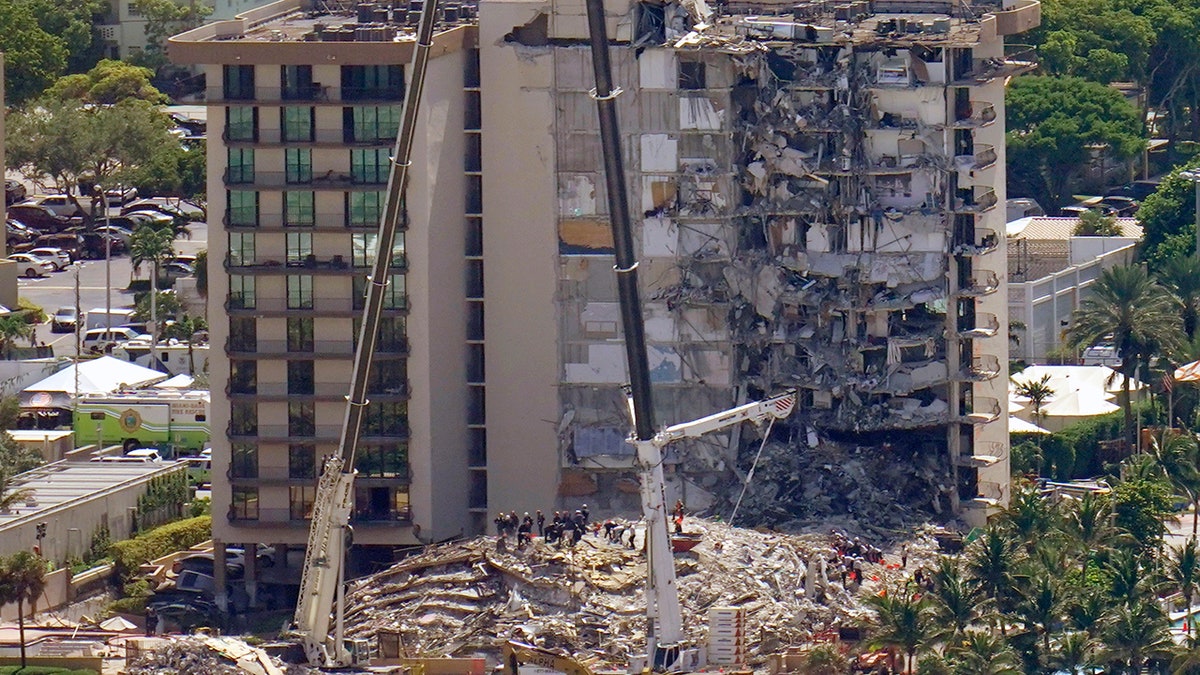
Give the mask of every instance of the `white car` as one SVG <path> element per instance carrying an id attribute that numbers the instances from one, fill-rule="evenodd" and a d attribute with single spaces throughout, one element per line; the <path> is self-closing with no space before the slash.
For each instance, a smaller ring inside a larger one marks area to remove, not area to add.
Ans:
<path id="1" fill-rule="evenodd" d="M 54 195 L 34 195 L 27 199 L 24 203 L 41 205 L 61 217 L 68 218 L 84 215 L 82 211 L 73 203 L 67 195 L 59 194 Z M 90 200 L 86 198 L 82 198 L 79 203 L 90 205 Z"/>
<path id="2" fill-rule="evenodd" d="M 115 327 L 110 329 L 102 328 L 95 328 L 87 331 L 84 335 L 81 346 L 86 350 L 99 352 L 104 351 L 110 346 L 138 338 L 140 334 L 131 328 L 121 327 Z"/>
<path id="3" fill-rule="evenodd" d="M 8 256 L 9 260 L 18 264 L 18 274 L 30 278 L 43 277 L 56 270 L 54 263 L 26 253 L 15 253 Z"/>
<path id="4" fill-rule="evenodd" d="M 59 271 L 68 267 L 71 263 L 71 257 L 69 253 L 60 248 L 54 247 L 37 247 L 26 252 L 55 264 L 55 271 Z"/>

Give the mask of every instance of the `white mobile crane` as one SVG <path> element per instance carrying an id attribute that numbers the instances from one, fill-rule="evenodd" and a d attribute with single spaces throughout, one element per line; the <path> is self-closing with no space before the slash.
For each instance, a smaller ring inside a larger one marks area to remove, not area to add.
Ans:
<path id="1" fill-rule="evenodd" d="M 596 88 L 590 93 L 597 103 L 615 254 L 619 301 L 630 381 L 626 391 L 634 429 L 632 441 L 636 449 L 641 478 L 641 497 L 646 530 L 649 576 L 647 586 L 647 667 L 655 672 L 677 671 L 700 664 L 700 660 L 684 653 L 682 646 L 683 630 L 671 542 L 667 524 L 662 448 L 674 441 L 697 437 L 747 421 L 758 423 L 788 417 L 796 405 L 795 390 L 655 432 L 654 428 L 652 394 L 627 192 L 615 100 L 622 90 L 613 86 L 603 0 L 586 0 L 589 34 Z"/>
<path id="2" fill-rule="evenodd" d="M 394 149 L 371 274 L 368 285 L 338 454 L 325 458 L 315 495 L 299 595 L 293 622 L 288 631 L 302 643 L 308 662 L 317 667 L 334 669 L 366 664 L 370 658 L 370 646 L 367 640 L 345 640 L 344 628 L 345 554 L 352 537 L 349 519 L 353 507 L 355 470 L 354 459 L 362 428 L 371 365 L 377 342 L 394 241 L 403 217 L 402 199 L 407 180 L 418 112 L 426 74 L 437 9 L 437 0 L 425 0 L 418 28 L 411 70 L 412 74 Z"/>

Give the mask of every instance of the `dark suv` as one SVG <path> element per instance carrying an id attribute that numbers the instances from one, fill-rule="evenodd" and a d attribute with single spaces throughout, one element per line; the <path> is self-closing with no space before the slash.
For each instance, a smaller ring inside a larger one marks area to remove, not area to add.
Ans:
<path id="1" fill-rule="evenodd" d="M 27 226 L 46 232 L 55 233 L 82 221 L 78 218 L 66 218 L 58 215 L 46 207 L 35 204 L 15 204 L 6 208 L 9 217 L 22 223 Z"/>
<path id="2" fill-rule="evenodd" d="M 10 179 L 5 179 L 5 200 L 6 206 L 20 202 L 26 198 L 27 191 L 24 185 L 18 181 Z"/>

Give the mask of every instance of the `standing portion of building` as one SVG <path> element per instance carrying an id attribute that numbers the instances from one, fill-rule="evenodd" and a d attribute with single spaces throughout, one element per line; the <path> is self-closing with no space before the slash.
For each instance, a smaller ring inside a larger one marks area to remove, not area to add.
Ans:
<path id="1" fill-rule="evenodd" d="M 169 52 L 176 63 L 202 65 L 207 75 L 210 242 L 209 308 L 212 344 L 228 356 L 211 362 L 215 538 L 221 541 L 303 545 L 322 458 L 337 451 L 369 267 L 372 262 L 416 29 L 405 8 L 284 0 L 173 37 Z M 471 155 L 463 128 L 479 115 L 463 91 L 476 67 L 473 26 L 448 14 L 435 36 L 405 204 L 406 221 L 395 246 L 362 446 L 357 449 L 356 503 L 352 518 L 358 559 L 390 558 L 393 548 L 456 536 L 470 530 L 468 426 L 474 403 L 467 382 L 467 209 L 477 212 L 463 160 Z"/>
<path id="2" fill-rule="evenodd" d="M 1034 0 L 966 5 L 956 2 L 732 3 L 715 13 L 695 1 L 608 3 L 620 120 L 635 218 L 657 413 L 666 424 L 693 419 L 784 388 L 799 387 L 801 403 L 788 428 L 768 441 L 746 499 L 764 519 L 900 511 L 983 513 L 1009 496 L 1005 401 L 1007 361 L 1004 224 L 1004 86 L 1007 78 L 1032 66 L 1003 39 L 1038 25 L 1041 6 Z M 489 402 L 489 501 L 498 508 L 538 509 L 558 498 L 598 510 L 631 510 L 638 504 L 627 410 L 620 386 L 625 380 L 603 173 L 583 3 L 488 0 L 481 5 L 484 196 L 488 276 L 489 335 L 488 384 L 523 382 L 521 396 Z M 731 503 L 760 443 L 735 431 L 674 447 L 668 459 L 678 494 L 692 507 Z M 503 357 L 496 339 L 521 340 L 530 355 L 516 363 Z"/>

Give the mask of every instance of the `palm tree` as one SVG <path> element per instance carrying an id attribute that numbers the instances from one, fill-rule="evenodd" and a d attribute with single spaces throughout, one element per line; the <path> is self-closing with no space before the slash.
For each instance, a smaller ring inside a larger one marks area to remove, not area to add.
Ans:
<path id="1" fill-rule="evenodd" d="M 132 268 L 134 272 L 139 272 L 141 263 L 148 262 L 152 263 L 151 286 L 151 315 L 150 326 L 151 330 L 150 359 L 151 367 L 157 367 L 156 349 L 158 338 L 157 313 L 158 283 L 161 265 L 174 255 L 173 245 L 175 236 L 172 230 L 157 230 L 147 225 L 142 225 L 136 229 L 131 240 L 130 249 Z"/>
<path id="2" fill-rule="evenodd" d="M 1020 597 L 1017 603 L 1017 612 L 1026 629 L 1032 636 L 1040 637 L 1043 653 L 1042 658 L 1044 663 L 1050 653 L 1050 641 L 1051 631 L 1060 620 L 1065 601 L 1065 595 L 1062 583 L 1048 570 L 1040 567 L 1030 575 L 1030 583 L 1020 591 Z"/>
<path id="3" fill-rule="evenodd" d="M 952 641 L 963 634 L 979 614 L 983 599 L 982 594 L 977 586 L 968 582 L 954 558 L 941 556 L 933 573 L 933 590 L 929 593 L 931 613 L 935 626 L 941 627 L 935 636 L 937 640 L 944 643 Z"/>
<path id="4" fill-rule="evenodd" d="M 203 318 L 186 315 L 165 328 L 164 333 L 165 338 L 172 338 L 186 342 L 188 349 L 189 373 L 195 376 L 194 348 L 196 341 L 196 336 L 207 329 L 207 323 Z"/>
<path id="5" fill-rule="evenodd" d="M 902 650 L 906 657 L 906 670 L 911 672 L 917 650 L 930 639 L 932 626 L 926 599 L 900 590 L 868 597 L 867 603 L 876 613 L 873 628 L 872 644 L 874 648 L 886 647 Z"/>
<path id="6" fill-rule="evenodd" d="M 1021 481 L 1014 486 L 1009 506 L 1003 512 L 1001 522 L 1011 529 L 1018 539 L 1025 542 L 1027 551 L 1032 552 L 1033 548 L 1051 529 L 1054 523 L 1055 514 L 1048 500 L 1044 499 L 1038 491 L 1036 485 L 1027 481 Z"/>
<path id="7" fill-rule="evenodd" d="M 1062 519 L 1061 527 L 1081 555 L 1081 571 L 1086 571 L 1088 564 L 1096 558 L 1096 554 L 1105 546 L 1120 542 L 1125 536 L 1123 532 L 1115 526 L 1111 499 L 1106 495 L 1089 492 L 1077 500 L 1073 500 Z"/>
<path id="8" fill-rule="evenodd" d="M 1054 643 L 1054 649 L 1050 656 L 1050 665 L 1059 671 L 1064 671 L 1068 673 L 1075 673 L 1094 666 L 1096 660 L 1094 656 L 1095 645 L 1090 635 L 1085 632 L 1072 631 L 1066 633 Z"/>
<path id="9" fill-rule="evenodd" d="M 1195 337 L 1200 317 L 1200 258 L 1190 255 L 1180 255 L 1166 261 L 1158 271 L 1159 280 L 1175 297 L 1181 305 L 1181 317 L 1183 329 L 1189 342 Z"/>
<path id="10" fill-rule="evenodd" d="M 967 553 L 967 570 L 969 577 L 979 590 L 994 603 L 997 613 L 993 615 L 999 622 L 999 627 L 1002 633 L 1006 631 L 1005 622 L 998 615 L 1009 612 L 1013 591 L 1013 584 L 1015 571 L 1020 560 L 1018 543 L 1015 537 L 995 524 L 991 524 L 977 540 L 972 543 Z"/>
<path id="11" fill-rule="evenodd" d="M 35 493 L 34 489 L 26 487 L 13 488 L 11 485 L 11 477 L 7 471 L 0 471 L 0 514 L 4 514 L 11 513 L 13 507 L 27 502 Z"/>
<path id="12" fill-rule="evenodd" d="M 1119 604 L 1106 616 L 1101 633 L 1101 641 L 1104 647 L 1105 660 L 1109 662 L 1119 662 L 1134 673 L 1140 673 L 1143 664 L 1147 658 L 1165 658 L 1173 652 L 1173 642 L 1170 637 L 1168 620 L 1154 599 L 1146 599 L 1135 602 Z"/>
<path id="13" fill-rule="evenodd" d="M 196 287 L 198 292 L 202 297 L 207 298 L 208 286 L 207 250 L 200 250 L 195 257 L 194 272 L 196 280 Z"/>
<path id="14" fill-rule="evenodd" d="M 1055 395 L 1055 391 L 1049 385 L 1051 375 L 1047 374 L 1038 380 L 1018 381 L 1014 380 L 1015 392 L 1019 395 L 1030 399 L 1033 406 L 1034 423 L 1041 419 L 1041 408 L 1044 403 Z"/>
<path id="15" fill-rule="evenodd" d="M 1102 621 L 1111 601 L 1107 594 L 1098 589 L 1092 588 L 1079 593 L 1067 606 L 1067 612 L 1071 625 L 1080 631 L 1084 631 L 1089 637 L 1094 638 L 1099 635 Z"/>
<path id="16" fill-rule="evenodd" d="M 0 316 L 0 354 L 9 356 L 19 340 L 28 339 L 34 334 L 34 327 L 25 321 L 22 316 L 15 314 Z"/>
<path id="17" fill-rule="evenodd" d="M 1171 485 L 1187 496 L 1193 507 L 1193 539 L 1197 536 L 1198 521 L 1200 521 L 1200 469 L 1198 465 L 1200 448 L 1197 444 L 1195 437 L 1190 433 L 1176 433 L 1170 430 L 1164 430 L 1160 437 L 1151 440 L 1151 452 L 1162 471 Z"/>
<path id="18" fill-rule="evenodd" d="M 1185 606 L 1189 612 L 1192 605 L 1192 600 L 1200 580 L 1200 550 L 1197 545 L 1197 540 L 1193 537 L 1180 546 L 1171 548 L 1162 571 L 1166 585 L 1181 594 L 1184 600 Z M 1190 635 L 1191 617 L 1187 616 L 1184 623 L 1185 633 Z"/>
<path id="19" fill-rule="evenodd" d="M 1151 355 L 1154 345 L 1169 352 L 1179 340 L 1181 326 L 1175 298 L 1155 283 L 1142 266 L 1119 266 L 1104 271 L 1091 288 L 1091 293 L 1075 312 L 1067 334 L 1068 344 L 1077 349 L 1085 349 L 1111 338 L 1122 361 L 1120 371 L 1125 376 L 1122 386 L 1122 404 L 1124 408 L 1124 437 L 1131 448 L 1134 444 L 1134 431 L 1130 384 L 1138 365 Z"/>
<path id="20" fill-rule="evenodd" d="M 1022 672 L 1017 655 L 1005 640 L 987 631 L 979 630 L 970 630 L 961 639 L 946 650 L 955 673 L 965 675 L 1018 675 Z"/>
<path id="21" fill-rule="evenodd" d="M 46 560 L 27 551 L 19 551 L 0 564 L 0 601 L 4 604 L 16 602 L 18 606 L 18 622 L 21 645 L 21 667 L 23 671 L 26 666 L 26 659 L 24 625 L 24 603 L 27 601 L 34 604 L 45 588 L 44 574 L 46 569 Z"/>

